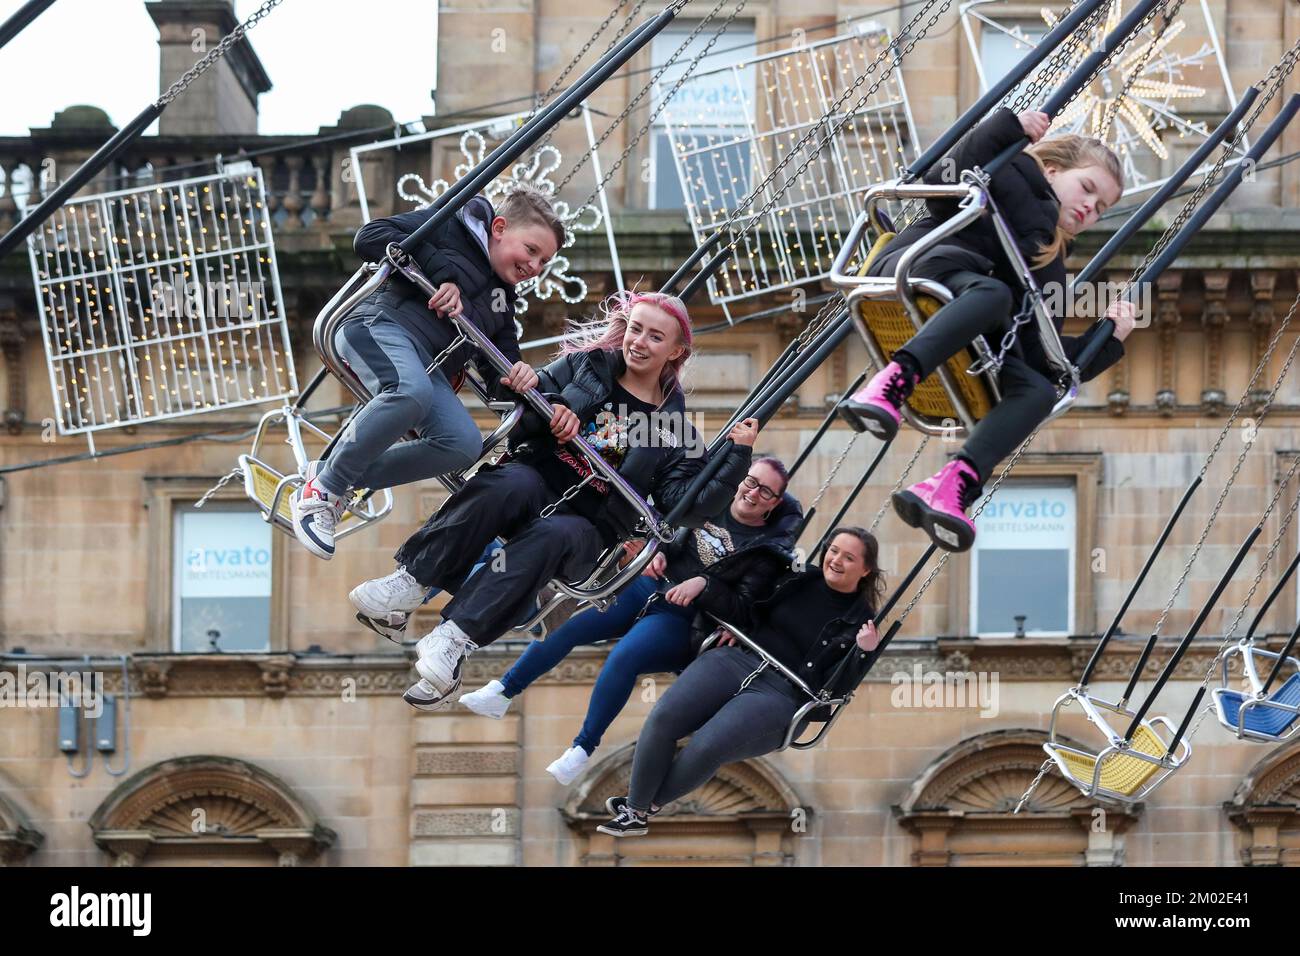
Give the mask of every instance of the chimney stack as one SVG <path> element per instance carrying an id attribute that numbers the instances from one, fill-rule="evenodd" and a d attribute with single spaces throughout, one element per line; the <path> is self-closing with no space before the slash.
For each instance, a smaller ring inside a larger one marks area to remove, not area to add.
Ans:
<path id="1" fill-rule="evenodd" d="M 196 136 L 256 134 L 258 115 L 257 96 L 271 88 L 269 77 L 246 38 L 235 45 L 166 109 L 159 121 L 160 136 Z M 229 0 L 156 0 L 145 4 L 159 31 L 160 61 L 160 93 L 165 90 L 234 29 L 239 24 Z"/>

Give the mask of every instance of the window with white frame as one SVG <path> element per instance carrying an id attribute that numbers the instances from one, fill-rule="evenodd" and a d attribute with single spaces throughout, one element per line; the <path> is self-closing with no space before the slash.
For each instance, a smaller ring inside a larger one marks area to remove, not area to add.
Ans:
<path id="1" fill-rule="evenodd" d="M 1040 19 L 1022 19 L 981 17 L 980 42 L 980 67 L 984 89 L 989 88 L 1008 74 L 1048 32 L 1048 26 Z M 1036 70 L 1026 82 L 1031 82 Z"/>
<path id="2" fill-rule="evenodd" d="M 654 209 L 682 209 L 685 204 L 667 125 L 668 117 L 691 111 L 692 103 L 698 103 L 700 114 L 708 119 L 701 127 L 685 127 L 674 121 L 674 133 L 679 149 L 690 151 L 726 143 L 730 145 L 710 156 L 710 163 L 702 174 L 716 181 L 705 184 L 716 194 L 738 193 L 745 196 L 750 157 L 749 123 L 745 104 L 753 101 L 754 68 L 736 70 L 731 67 L 753 57 L 755 36 L 752 24 L 734 22 L 693 69 L 689 80 L 674 95 L 670 108 L 658 112 L 653 128 L 649 172 L 649 206 Z M 714 20 L 695 37 L 660 78 L 657 89 L 653 90 L 653 109 L 657 111 L 662 97 L 685 72 L 694 57 L 707 45 L 720 20 Z M 690 23 L 668 26 L 652 40 L 652 64 L 656 72 L 673 54 L 696 27 Z"/>
<path id="3" fill-rule="evenodd" d="M 1022 626 L 1026 635 L 1065 635 L 1073 633 L 1078 524 L 1076 488 L 1071 480 L 1003 484 L 976 520 L 977 535 L 971 558 L 971 631 L 980 636 L 1014 635 Z"/>
<path id="4" fill-rule="evenodd" d="M 253 652 L 270 650 L 273 567 L 272 528 L 257 511 L 240 504 L 213 501 L 196 511 L 189 502 L 175 504 L 173 519 L 172 647 L 178 652 Z"/>

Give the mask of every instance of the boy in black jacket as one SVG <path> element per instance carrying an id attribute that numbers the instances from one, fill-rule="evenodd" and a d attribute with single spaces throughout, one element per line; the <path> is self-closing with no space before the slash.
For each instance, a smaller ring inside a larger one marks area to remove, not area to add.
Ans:
<path id="1" fill-rule="evenodd" d="M 485 197 L 474 197 L 438 232 L 413 252 L 413 258 L 438 291 L 425 303 L 422 292 L 398 274 L 360 305 L 360 321 L 347 322 L 338 330 L 337 346 L 348 364 L 374 397 L 356 416 L 328 461 L 309 463 L 304 486 L 292 497 L 294 533 L 308 550 L 327 561 L 335 554 L 334 531 L 352 488 L 380 489 L 469 468 L 481 454 L 481 434 L 449 382 L 472 358 L 490 383 L 495 377 L 485 359 L 464 343 L 443 356 L 457 336 L 450 316 L 462 313 L 515 364 L 499 384 L 521 393 L 536 385 L 538 375 L 521 359 L 515 327 L 515 285 L 537 276 L 565 239 L 564 228 L 544 195 L 526 187 L 508 194 L 496 212 Z M 401 242 L 434 215 L 428 208 L 368 222 L 356 235 L 354 248 L 371 262 L 383 257 L 389 244 Z M 400 441 L 411 429 L 418 432 L 419 440 Z M 430 373 L 425 370 L 441 355 L 441 365 Z"/>

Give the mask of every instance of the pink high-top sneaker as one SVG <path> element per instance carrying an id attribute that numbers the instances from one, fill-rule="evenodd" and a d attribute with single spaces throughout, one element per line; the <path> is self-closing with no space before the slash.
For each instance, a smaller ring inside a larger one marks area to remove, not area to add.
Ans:
<path id="1" fill-rule="evenodd" d="M 923 529 L 937 546 L 950 552 L 964 552 L 973 545 L 976 535 L 975 525 L 965 514 L 981 491 L 979 476 L 965 460 L 955 459 L 947 464 L 935 475 L 906 489 L 892 494 L 892 501 L 895 511 L 907 525 Z"/>
<path id="2" fill-rule="evenodd" d="M 838 404 L 838 412 L 857 432 L 868 431 L 883 441 L 891 440 L 897 433 L 900 421 L 900 408 L 920 380 L 914 375 L 910 375 L 897 361 L 891 361 L 860 390 Z"/>

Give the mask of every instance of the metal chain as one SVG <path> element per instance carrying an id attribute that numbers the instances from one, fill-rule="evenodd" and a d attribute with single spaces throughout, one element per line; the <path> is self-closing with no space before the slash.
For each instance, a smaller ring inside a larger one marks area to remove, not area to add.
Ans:
<path id="1" fill-rule="evenodd" d="M 1284 517 L 1280 527 L 1259 567 L 1248 592 L 1225 633 L 1225 638 L 1216 657 L 1216 664 L 1218 658 L 1228 646 L 1257 591 L 1263 577 L 1280 547 L 1300 505 L 1300 494 L 1297 494 Z M 1261 525 L 1267 520 L 1291 481 L 1300 467 L 1300 456 L 1296 456 L 1269 504 L 1258 521 Z"/>
<path id="2" fill-rule="evenodd" d="M 1007 353 L 1015 346 L 1020 328 L 1029 323 L 1033 318 L 1034 314 L 1032 293 L 1026 292 L 1023 297 L 1021 309 L 1012 317 L 1012 325 L 1004 334 L 1000 342 L 999 350 L 996 355 L 991 354 L 985 359 L 977 359 L 965 372 L 969 375 L 978 375 L 990 372 L 995 374 L 1000 372 Z"/>
<path id="3" fill-rule="evenodd" d="M 200 76 L 205 72 L 251 29 L 283 1 L 281 0 L 267 0 L 252 15 L 223 38 L 218 44 L 171 85 L 155 102 L 155 107 L 166 107 Z"/>
<path id="4" fill-rule="evenodd" d="M 953 0 L 943 0 L 939 8 L 916 34 L 910 36 L 906 46 L 894 52 L 894 44 L 887 45 L 856 79 L 822 114 L 820 120 L 793 144 L 786 154 L 732 211 L 716 231 L 728 231 L 732 236 L 724 249 L 729 252 L 734 250 L 747 230 L 737 231 L 734 227 L 742 212 L 752 206 L 754 201 L 776 178 L 801 150 L 816 138 L 829 139 L 837 134 L 890 76 L 901 61 L 951 7 Z M 787 179 L 785 185 L 778 189 L 757 213 L 751 214 L 752 221 L 760 223 L 821 153 L 818 149 L 810 152 L 809 156 Z M 894 57 L 886 69 L 844 114 L 843 119 L 823 129 L 823 124 L 840 111 L 841 107 L 892 52 Z M 940 0 L 926 0 L 925 4 L 900 32 L 899 36 L 908 35 L 911 28 Z"/>
<path id="5" fill-rule="evenodd" d="M 927 446 L 932 436 L 927 434 L 922 438 L 913 454 L 898 477 L 890 491 L 885 497 L 880 507 L 876 513 L 868 530 L 874 533 L 881 521 L 890 503 L 892 494 L 899 490 Z"/>
<path id="6" fill-rule="evenodd" d="M 573 499 L 581 490 L 585 486 L 592 481 L 595 475 L 594 467 L 592 471 L 583 480 L 567 489 L 561 497 L 544 508 L 538 517 L 545 518 L 550 517 L 559 506 Z"/>
<path id="7" fill-rule="evenodd" d="M 555 83 L 536 100 L 536 105 L 529 115 L 529 120 L 540 111 L 547 100 L 559 90 L 561 84 L 600 33 L 605 29 L 607 24 L 627 0 L 622 0 L 609 17 L 601 25 L 588 43 L 565 69 Z M 646 0 L 638 0 L 628 13 L 620 27 L 601 55 L 607 55 L 624 35 L 635 20 Z M 534 155 L 552 142 L 557 126 L 552 126 L 534 150 Z"/>
<path id="8" fill-rule="evenodd" d="M 1207 688 L 1221 664 L 1224 655 L 1230 647 L 1236 630 L 1261 582 L 1264 575 L 1300 505 L 1300 492 L 1298 492 L 1278 533 L 1275 537 L 1246 597 L 1236 613 L 1216 653 L 1208 665 L 1201 682 L 1201 689 Z M 1212 702 L 1207 702 L 1191 726 L 1184 738 L 1190 743 L 1208 715 L 1216 709 Z M 1297 456 L 1282 483 L 1283 489 L 1300 467 L 1300 456 Z M 1279 495 L 1275 495 L 1269 510 L 1276 504 Z M 1267 518 L 1267 510 L 1261 521 Z"/>
<path id="9" fill-rule="evenodd" d="M 717 0 L 716 4 L 672 54 L 655 72 L 590 148 L 583 152 L 574 166 L 555 188 L 557 194 L 570 182 L 651 90 L 661 77 L 720 11 L 726 0 Z M 676 92 L 686 81 L 743 9 L 747 0 L 738 0 L 735 9 L 699 52 L 694 56 L 667 95 L 663 97 L 626 147 L 589 196 L 577 208 L 581 208 L 593 202 L 650 128 Z"/>
<path id="10" fill-rule="evenodd" d="M 1044 760 L 1036 776 L 1027 789 L 1021 797 L 1013 811 L 1013 815 L 1020 813 L 1030 798 L 1052 767 L 1055 762 L 1050 758 Z"/>
<path id="11" fill-rule="evenodd" d="M 1109 9 L 1109 3 L 1101 6 L 1085 19 L 1078 29 L 1071 34 L 1056 52 L 1047 58 L 1046 62 L 1019 93 L 1015 90 L 1009 91 L 1003 102 L 1013 113 L 1018 113 L 1039 100 L 1046 89 L 1055 86 L 1061 76 L 1080 52 L 1088 48 L 1090 39 L 1097 28 L 1103 24 Z M 1079 4 L 1075 3 L 1061 15 L 1063 20 Z"/>
<path id="12" fill-rule="evenodd" d="M 1098 128 L 1097 138 L 1104 141 L 1106 133 L 1114 119 L 1122 99 L 1145 69 L 1150 59 L 1184 4 L 1185 0 L 1174 0 L 1173 5 L 1164 14 L 1163 23 L 1158 32 L 1154 35 L 1129 73 L 1129 78 L 1118 95 L 1114 96 Z M 1158 12 L 1153 9 L 1151 17 L 1152 22 Z M 1140 32 L 1140 28 L 1131 35 L 1136 38 Z"/>
<path id="13" fill-rule="evenodd" d="M 855 431 L 851 435 L 843 451 L 832 465 L 827 474 L 826 478 L 821 485 L 812 501 L 804 512 L 811 512 L 815 508 L 827 491 L 835 476 L 850 452 L 861 433 Z"/>
<path id="14" fill-rule="evenodd" d="M 739 0 L 736 7 L 710 39 L 703 49 L 694 55 L 694 59 L 687 64 L 685 69 L 669 91 L 659 100 L 659 104 L 650 112 L 650 116 L 640 128 L 617 158 L 591 192 L 589 196 L 580 203 L 577 208 L 587 206 L 594 201 L 617 171 L 621 168 L 632 152 L 650 130 L 661 113 L 668 107 L 676 93 L 695 71 L 695 68 L 726 32 L 728 28 L 745 7 L 746 0 Z M 667 63 L 650 80 L 650 85 L 646 85 L 619 115 L 588 152 L 582 153 L 582 157 L 561 184 L 556 187 L 556 191 L 572 178 L 593 153 L 601 148 L 601 144 L 608 138 L 617 125 L 621 124 L 640 100 L 668 66 L 673 63 L 670 58 Z M 699 32 L 699 27 L 703 27 L 718 11 L 722 6 L 725 0 L 718 0 L 718 5 L 708 13 L 708 17 L 682 45 L 673 56 L 674 58 Z"/>
<path id="15" fill-rule="evenodd" d="M 797 335 L 795 340 L 798 344 L 794 354 L 800 354 L 811 339 L 828 325 L 833 315 L 839 312 L 842 302 L 842 295 L 834 295 L 824 303 L 812 320 Z"/>
<path id="16" fill-rule="evenodd" d="M 545 104 L 561 87 L 567 78 L 613 20 L 626 5 L 629 0 L 618 0 L 617 4 L 599 24 L 596 29 L 547 90 L 536 97 L 534 109 L 528 114 L 527 120 L 533 118 Z M 628 16 L 627 20 L 606 51 L 611 48 L 623 34 L 644 1 L 642 0 Z"/>
<path id="17" fill-rule="evenodd" d="M 1191 216 L 1203 198 L 1216 183 L 1229 158 L 1240 149 L 1241 142 L 1268 104 L 1282 89 L 1287 79 L 1293 71 L 1300 56 L 1300 40 L 1298 40 L 1258 85 L 1262 95 L 1250 113 L 1237 128 L 1231 140 L 1221 147 L 1221 152 L 1213 167 L 1202 179 L 1168 227 L 1133 272 L 1128 281 L 1128 285 L 1133 285 L 1154 260 L 1160 255 Z"/>
<path id="18" fill-rule="evenodd" d="M 1080 54 L 1088 49 L 1088 41 L 1094 32 L 1104 21 L 1109 6 L 1103 5 L 1091 14 L 1049 58 L 1018 95 L 1014 89 L 1008 92 L 1001 105 L 1018 114 L 1040 100 L 1046 90 L 1055 86 L 1070 66 Z M 917 219 L 925 206 L 924 200 L 914 199 L 906 204 L 900 213 L 900 228 L 909 225 Z M 1062 17 L 1069 15 L 1077 3 L 1063 12 Z M 1133 33 L 1139 32 L 1148 21 L 1144 20 Z M 1125 86 L 1125 91 L 1136 78 L 1135 74 Z M 1108 60 L 1101 65 L 1098 72 L 1108 64 Z"/>
<path id="19" fill-rule="evenodd" d="M 243 477 L 243 470 L 237 466 L 224 476 L 197 501 L 194 506 L 195 509 L 200 509 L 227 484 L 236 477 Z"/>
<path id="20" fill-rule="evenodd" d="M 468 342 L 468 339 L 463 332 L 458 332 L 457 337 L 450 342 L 433 360 L 430 365 L 426 368 L 426 374 L 430 374 L 439 368 L 442 363 L 449 355 Z"/>
<path id="21" fill-rule="evenodd" d="M 1239 455 L 1217 500 L 1206 524 L 1152 632 L 1153 636 L 1158 635 L 1166 621 L 1178 596 L 1190 573 L 1192 567 L 1204 545 L 1222 507 L 1251 449 L 1251 444 L 1247 444 Z M 1271 389 L 1256 418 L 1256 427 L 1267 415 L 1274 399 L 1289 371 L 1300 345 L 1300 337 L 1297 337 L 1291 348 L 1280 374 Z M 1217 452 L 1225 438 L 1233 420 L 1249 394 L 1249 385 L 1214 447 L 1210 458 Z M 1299 295 L 1282 321 L 1282 328 L 1286 327 L 1300 305 Z M 1209 464 L 1208 460 L 1200 473 L 1203 477 Z M 1267 354 L 1260 364 L 1265 365 L 1268 358 Z"/>

